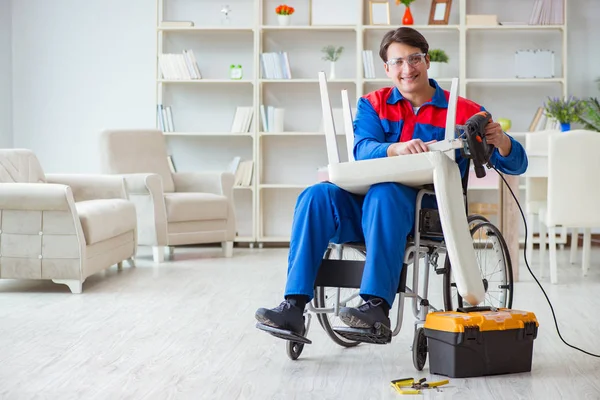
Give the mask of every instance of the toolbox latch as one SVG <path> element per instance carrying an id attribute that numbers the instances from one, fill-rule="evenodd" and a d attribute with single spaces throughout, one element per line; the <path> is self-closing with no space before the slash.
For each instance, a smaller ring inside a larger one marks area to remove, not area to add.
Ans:
<path id="1" fill-rule="evenodd" d="M 478 341 L 479 335 L 479 328 L 477 327 L 465 327 L 464 331 L 465 335 L 465 341 L 469 341 L 471 340 Z"/>
<path id="2" fill-rule="evenodd" d="M 524 322 L 523 339 L 528 338 L 532 336 L 534 340 L 537 336 L 537 327 L 535 322 L 531 321 L 529 322 Z"/>

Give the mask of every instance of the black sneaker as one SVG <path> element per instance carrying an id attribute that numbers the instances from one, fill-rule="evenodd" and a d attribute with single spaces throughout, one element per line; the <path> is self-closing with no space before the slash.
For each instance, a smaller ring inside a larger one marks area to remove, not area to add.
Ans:
<path id="1" fill-rule="evenodd" d="M 255 312 L 255 317 L 258 322 L 275 328 L 291 331 L 299 335 L 302 335 L 304 331 L 304 318 L 303 316 L 304 310 L 298 306 L 291 304 L 288 300 L 284 300 L 278 307 L 272 309 L 260 308 Z"/>
<path id="2" fill-rule="evenodd" d="M 381 298 L 369 299 L 371 300 L 356 308 L 344 307 L 340 308 L 339 315 L 340 319 L 348 326 L 354 328 L 372 328 L 377 321 L 389 329 L 390 327 L 390 320 L 388 316 L 389 312 L 387 305 Z"/>

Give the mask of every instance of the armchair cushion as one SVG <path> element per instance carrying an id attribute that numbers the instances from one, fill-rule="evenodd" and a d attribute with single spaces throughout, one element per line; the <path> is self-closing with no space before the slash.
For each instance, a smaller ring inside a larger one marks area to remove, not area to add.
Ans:
<path id="1" fill-rule="evenodd" d="M 80 219 L 87 246 L 108 239 L 112 238 L 132 230 L 137 225 L 135 207 L 131 202 L 124 199 L 101 199 L 99 200 L 88 200 L 75 203 L 75 206 Z"/>
<path id="2" fill-rule="evenodd" d="M 209 193 L 166 193 L 164 197 L 167 211 L 167 222 L 174 222 L 197 221 L 224 219 L 228 219 L 228 200 L 226 196 Z"/>

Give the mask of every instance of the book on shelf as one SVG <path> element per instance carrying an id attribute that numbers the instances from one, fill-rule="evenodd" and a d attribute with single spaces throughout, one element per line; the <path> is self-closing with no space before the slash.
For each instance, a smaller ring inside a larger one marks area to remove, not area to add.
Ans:
<path id="1" fill-rule="evenodd" d="M 265 79 L 292 79 L 290 66 L 287 52 L 266 52 L 260 54 L 260 59 L 262 78 Z"/>
<path id="2" fill-rule="evenodd" d="M 230 164 L 228 170 L 234 174 L 234 186 L 250 186 L 252 182 L 253 166 L 253 160 L 247 160 L 241 161 L 241 157 L 235 157 Z"/>
<path id="3" fill-rule="evenodd" d="M 158 125 L 160 129 L 164 132 L 173 132 L 175 131 L 174 127 L 172 111 L 170 106 L 165 107 L 161 104 L 157 104 L 157 113 Z"/>
<path id="4" fill-rule="evenodd" d="M 192 27 L 194 26 L 194 22 L 192 21 L 161 21 L 160 24 L 161 27 Z"/>
<path id="5" fill-rule="evenodd" d="M 261 105 L 260 107 L 262 124 L 263 128 L 263 132 L 284 132 L 284 126 L 285 110 L 286 109 L 272 106 L 267 106 Z"/>
<path id="6" fill-rule="evenodd" d="M 367 79 L 373 79 L 377 76 L 375 76 L 375 72 L 373 54 L 372 50 L 363 50 L 362 53 L 364 73 L 364 78 Z"/>
<path id="7" fill-rule="evenodd" d="M 232 124 L 231 131 L 233 133 L 246 133 L 251 131 L 252 122 L 253 118 L 253 107 L 249 107 L 237 106 L 236 110 Z"/>
<path id="8" fill-rule="evenodd" d="M 535 0 L 529 22 L 530 25 L 560 25 L 564 24 L 564 0 Z"/>
<path id="9" fill-rule="evenodd" d="M 182 54 L 164 53 L 159 55 L 159 66 L 162 77 L 166 80 L 193 80 L 202 79 L 202 77 L 194 54 L 192 50 L 183 50 Z"/>

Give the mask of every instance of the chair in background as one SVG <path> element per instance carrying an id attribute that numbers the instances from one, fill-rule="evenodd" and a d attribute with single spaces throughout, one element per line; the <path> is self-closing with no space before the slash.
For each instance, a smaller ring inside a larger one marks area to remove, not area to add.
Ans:
<path id="1" fill-rule="evenodd" d="M 123 260 L 129 260 L 131 265 L 137 248 L 136 239 L 136 216 L 134 204 L 128 201 L 123 178 L 113 176 L 45 174 L 33 152 L 25 149 L 0 149 L 0 156 L 0 255 L 0 279 L 41 279 L 67 285 L 73 293 L 81 293 L 83 283 L 87 277 L 117 264 L 121 269 Z"/>
<path id="2" fill-rule="evenodd" d="M 597 153 L 600 146 L 600 133 L 584 130 L 575 130 L 549 136 L 548 157 L 548 178 L 547 201 L 540 209 L 540 215 L 541 225 L 548 228 L 550 263 L 550 275 L 552 283 L 558 283 L 556 245 L 556 231 L 559 226 L 570 228 L 583 228 L 584 232 L 582 266 L 582 272 L 585 277 L 589 268 L 591 248 L 591 228 L 600 227 L 600 213 L 596 212 L 600 193 L 600 158 Z M 545 247 L 545 235 L 541 235 L 541 250 Z"/>
<path id="3" fill-rule="evenodd" d="M 164 248 L 168 246 L 169 252 L 173 252 L 172 246 L 213 243 L 221 243 L 225 256 L 232 257 L 236 225 L 233 202 L 234 175 L 228 172 L 171 172 L 164 135 L 160 130 L 152 129 L 143 130 L 105 130 L 101 134 L 102 171 L 109 174 L 121 174 L 125 179 L 130 198 L 135 203 L 138 220 L 138 243 L 142 245 L 153 246 L 153 258 L 156 263 L 164 262 Z"/>

